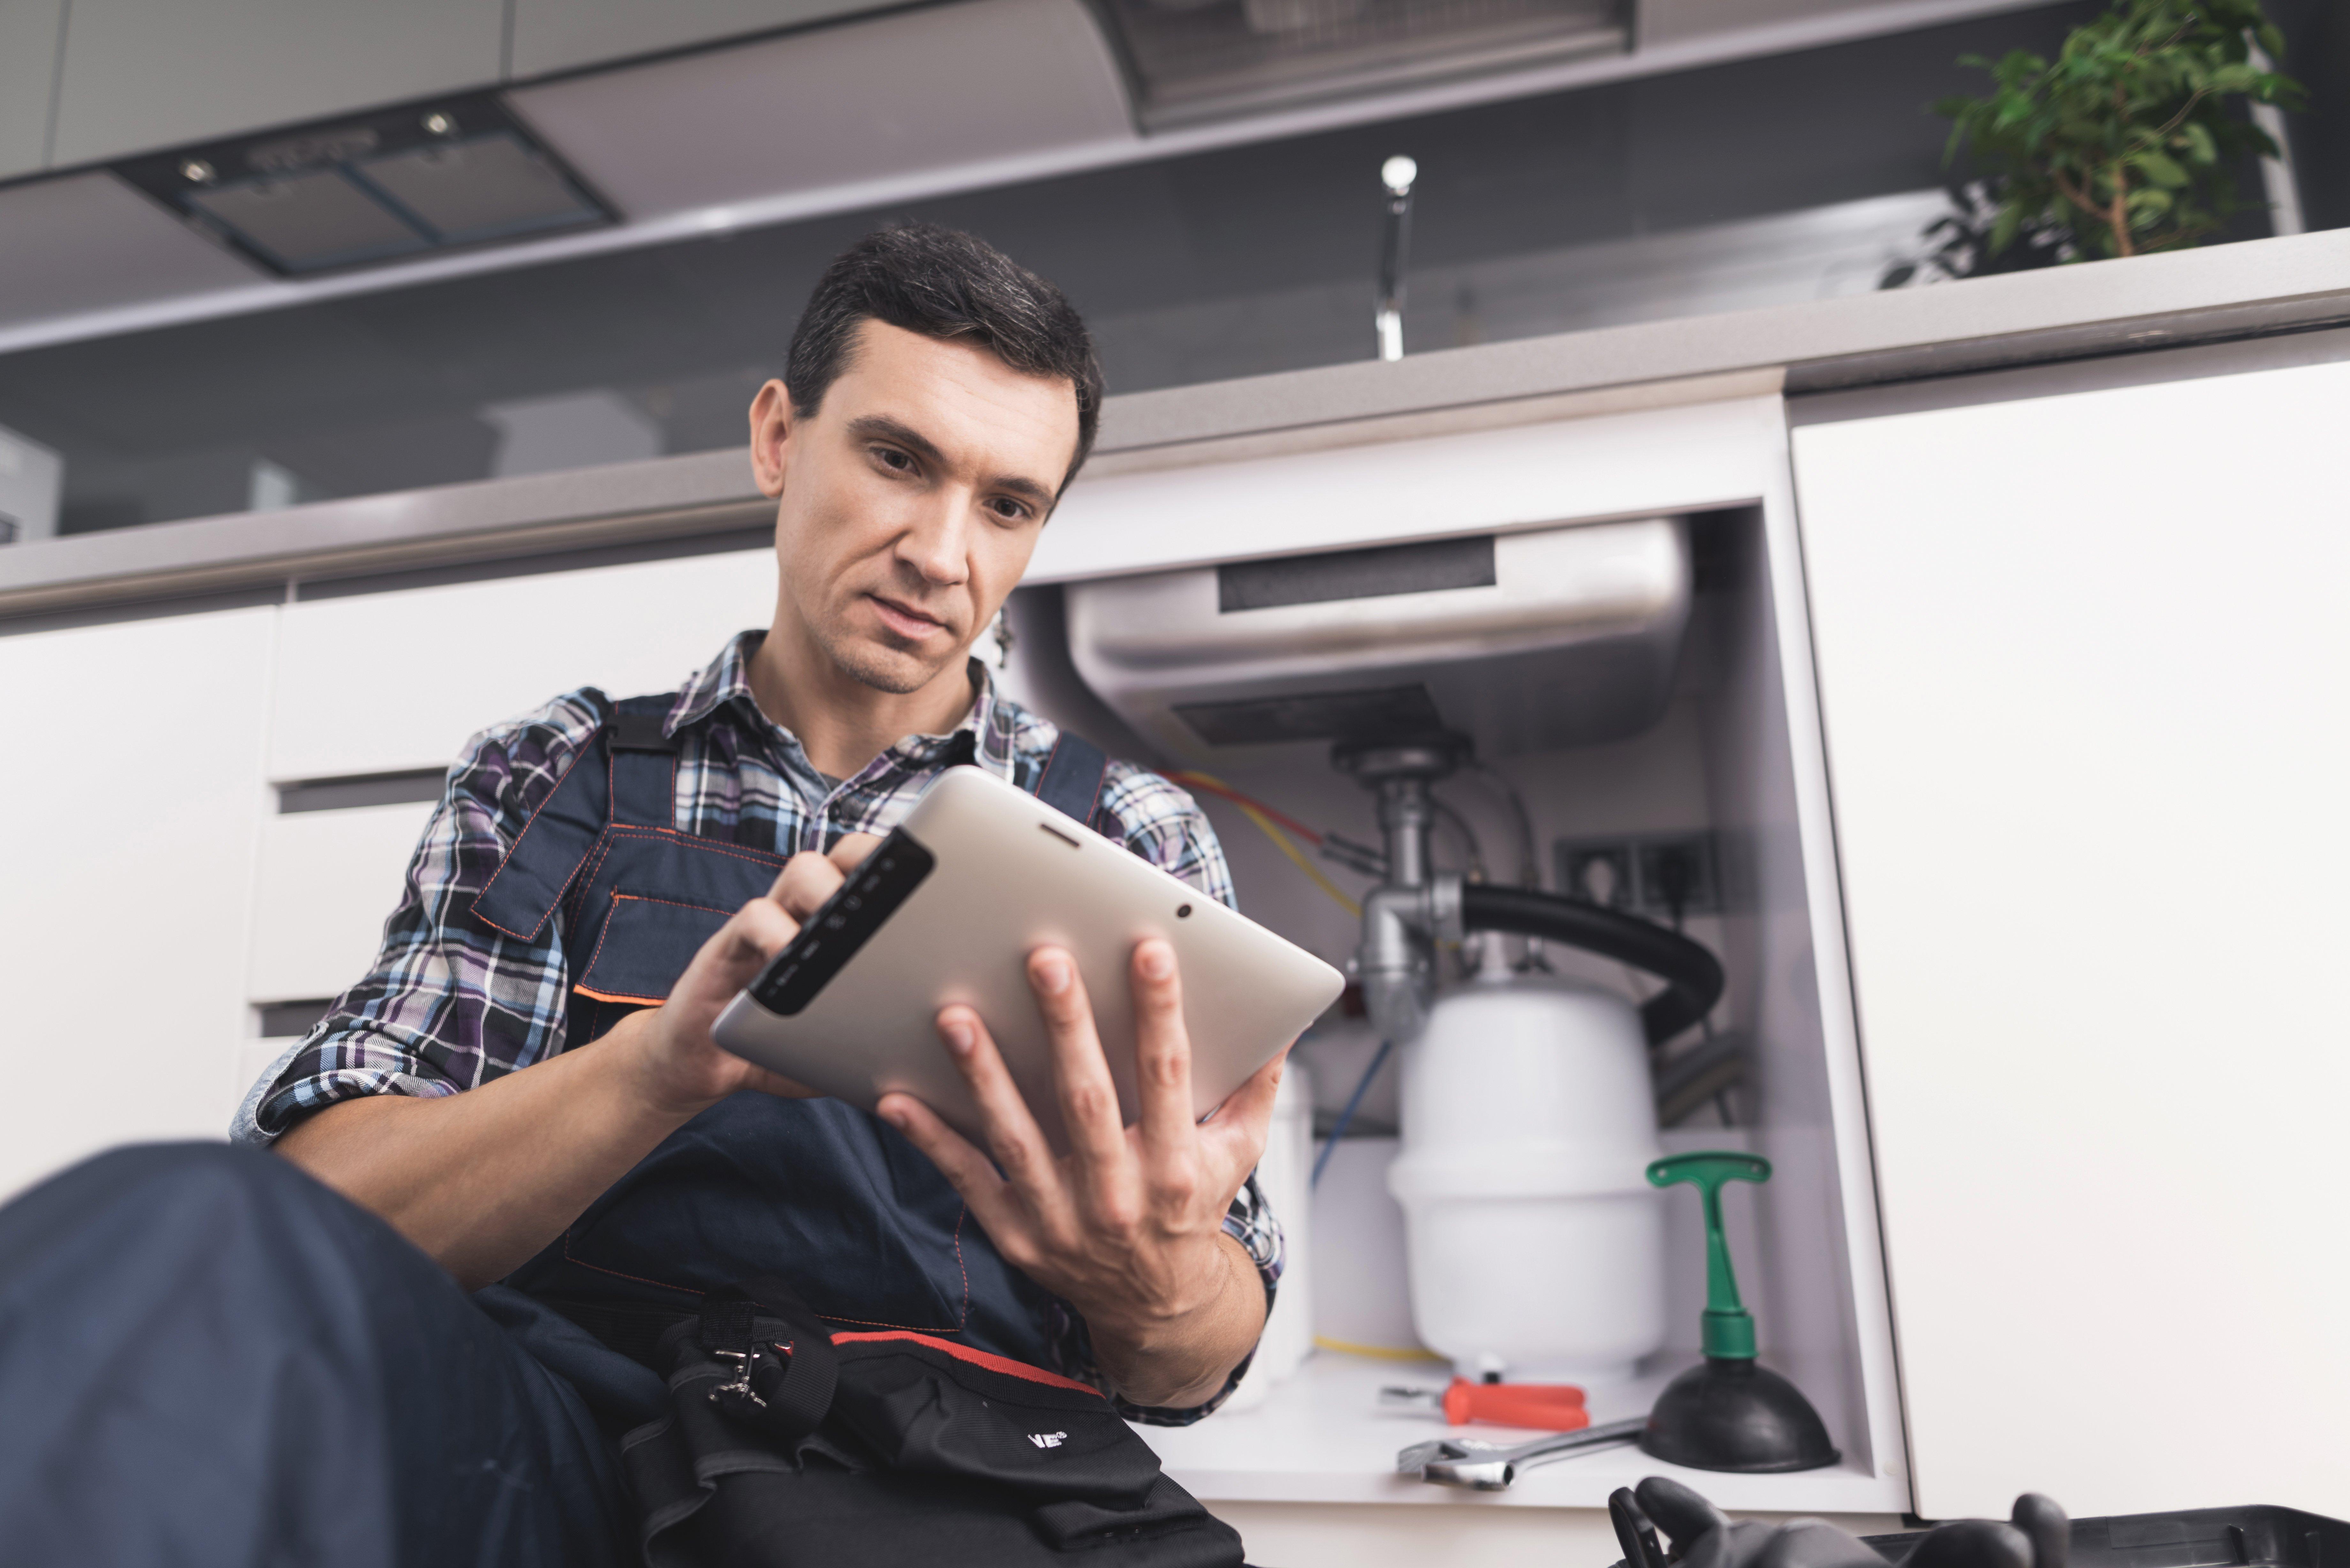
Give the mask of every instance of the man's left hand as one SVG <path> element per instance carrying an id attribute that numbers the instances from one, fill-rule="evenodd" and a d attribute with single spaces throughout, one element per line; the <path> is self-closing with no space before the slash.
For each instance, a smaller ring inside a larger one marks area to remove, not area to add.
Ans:
<path id="1" fill-rule="evenodd" d="M 1102 1371 L 1128 1400 L 1150 1407 L 1196 1405 L 1215 1395 L 1262 1330 L 1266 1301 L 1255 1265 L 1222 1227 L 1231 1201 L 1262 1155 L 1285 1054 L 1253 1075 L 1202 1124 L 1191 1112 L 1191 1054 L 1174 955 L 1168 942 L 1151 938 L 1134 948 L 1128 977 L 1135 1005 L 1139 1120 L 1127 1128 L 1082 980 L 1068 952 L 1042 947 L 1029 956 L 1028 977 L 1049 1033 L 1055 1090 L 1070 1152 L 1055 1156 L 981 1019 L 969 1006 L 949 1006 L 937 1018 L 941 1035 L 983 1113 L 988 1148 L 983 1154 L 910 1095 L 885 1096 L 877 1112 L 931 1158 L 954 1185 L 1003 1257 L 1038 1283 L 1068 1300 L 1085 1317 Z"/>

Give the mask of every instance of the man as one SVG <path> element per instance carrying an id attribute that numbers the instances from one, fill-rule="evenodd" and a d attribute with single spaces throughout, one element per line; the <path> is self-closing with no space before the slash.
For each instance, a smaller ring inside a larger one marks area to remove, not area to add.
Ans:
<path id="1" fill-rule="evenodd" d="M 1053 1157 L 974 1012 L 948 1008 L 938 1031 L 984 1112 L 984 1151 L 903 1094 L 867 1116 L 725 1054 L 709 1037 L 712 1022 L 945 765 L 969 760 L 1043 794 L 1077 778 L 1077 809 L 1135 852 L 1229 902 L 1229 878 L 1211 829 L 1188 796 L 1131 763 L 1107 763 L 1000 695 L 968 650 L 1002 606 L 1092 441 L 1102 384 L 1082 322 L 1057 290 L 970 236 L 915 226 L 869 235 L 827 269 L 793 337 L 785 380 L 766 383 L 751 408 L 751 458 L 762 493 L 775 499 L 780 589 L 772 627 L 738 636 L 676 695 L 622 703 L 583 691 L 476 737 L 452 771 L 371 971 L 248 1096 L 234 1136 L 283 1159 L 143 1150 L 97 1162 L 0 1214 L 0 1246 L 32 1261 L 0 1279 L 0 1314 L 36 1293 L 126 1307 L 110 1384 L 136 1383 L 181 1444 L 159 1467 L 151 1422 L 103 1419 L 102 1376 L 53 1356 L 40 1397 L 0 1366 L 0 1409 L 54 1409 L 62 1470 L 107 1481 L 119 1548 L 169 1556 L 354 1562 L 403 1560 L 598 1563 L 635 1554 L 609 1438 L 663 1409 L 660 1380 L 583 1331 L 601 1312 L 678 1308 L 753 1276 L 780 1276 L 836 1327 L 909 1329 L 1089 1380 L 1139 1420 L 1196 1420 L 1230 1391 L 1259 1334 L 1280 1267 L 1280 1234 L 1253 1184 L 1279 1063 L 1194 1126 L 1172 950 L 1149 940 L 1132 955 L 1144 1116 L 1124 1129 L 1085 992 L 1066 953 L 1039 949 L 1028 974 L 1051 1034 L 1071 1154 Z M 0 1525 L 68 1545 L 70 1497 L 11 1497 L 0 1475 Z M 103 1532 L 71 1542 L 82 1561 L 106 1561 Z"/>

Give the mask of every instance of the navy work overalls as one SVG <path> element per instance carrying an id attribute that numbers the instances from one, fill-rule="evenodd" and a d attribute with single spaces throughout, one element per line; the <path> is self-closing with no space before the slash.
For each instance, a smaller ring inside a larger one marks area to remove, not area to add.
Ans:
<path id="1" fill-rule="evenodd" d="M 791 1100 L 744 1091 L 711 1106 L 665 1140 L 507 1282 L 544 1302 L 692 1311 L 702 1293 L 761 1276 L 781 1277 L 820 1315 L 843 1328 L 910 1329 L 1038 1366 L 1048 1361 L 1048 1296 L 1001 1259 L 932 1163 L 878 1117 L 835 1099 Z M 544 941 L 558 917 L 572 982 L 567 1039 L 575 1045 L 598 1037 L 630 1012 L 662 1002 L 696 951 L 744 901 L 769 891 L 786 857 L 761 848 L 676 830 L 677 742 L 660 733 L 673 695 L 624 700 L 533 817 L 474 904 L 475 918 L 516 938 Z M 1044 766 L 1023 763 L 1014 782 L 1080 821 L 1095 818 L 1107 760 L 1096 746 L 1066 734 Z M 972 760 L 969 731 L 957 734 L 960 761 Z"/>

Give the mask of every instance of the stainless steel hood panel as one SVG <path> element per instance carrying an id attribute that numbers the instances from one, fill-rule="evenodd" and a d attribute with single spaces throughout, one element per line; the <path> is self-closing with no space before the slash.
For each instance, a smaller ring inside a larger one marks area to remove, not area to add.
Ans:
<path id="1" fill-rule="evenodd" d="M 1234 608 L 1234 567 L 1211 567 L 1077 584 L 1066 589 L 1071 652 L 1078 671 L 1110 707 L 1174 755 L 1202 759 L 1277 744 L 1315 743 L 1384 728 L 1415 728 L 1430 722 L 1470 732 L 1486 755 L 1623 738 L 1657 722 L 1668 698 L 1690 610 L 1690 565 L 1687 524 L 1680 518 L 1652 518 L 1487 536 L 1460 543 L 1490 546 L 1490 580 L 1482 586 L 1376 589 L 1369 595 Z M 1345 557 L 1405 556 L 1419 545 L 1278 562 L 1306 569 Z"/>

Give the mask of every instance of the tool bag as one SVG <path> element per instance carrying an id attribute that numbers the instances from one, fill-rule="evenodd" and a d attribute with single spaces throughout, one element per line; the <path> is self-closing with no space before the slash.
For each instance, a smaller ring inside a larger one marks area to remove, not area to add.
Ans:
<path id="1" fill-rule="evenodd" d="M 623 1464 L 640 1508 L 640 1538 L 648 1568 L 838 1568 L 951 1560 L 958 1568 L 1241 1568 L 1240 1538 L 1161 1471 L 1157 1457 L 1094 1388 L 1036 1368 L 910 1331 L 832 1334 L 781 1281 L 764 1280 L 707 1296 L 699 1315 L 654 1325 L 590 1310 L 576 1314 L 592 1330 L 667 1374 L 671 1413 L 622 1438 Z"/>

